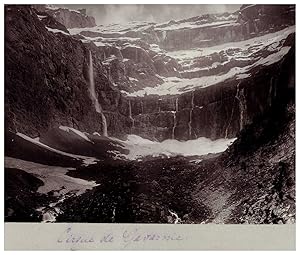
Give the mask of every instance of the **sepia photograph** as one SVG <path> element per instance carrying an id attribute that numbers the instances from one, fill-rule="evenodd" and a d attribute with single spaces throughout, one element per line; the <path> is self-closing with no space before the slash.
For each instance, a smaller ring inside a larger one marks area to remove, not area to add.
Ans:
<path id="1" fill-rule="evenodd" d="M 113 223 L 200 224 L 295 224 L 295 5 L 275 4 L 201 4 L 197 5 L 139 4 L 126 5 L 106 4 L 49 4 L 15 5 L 5 4 L 4 9 L 4 79 L 5 118 L 4 177 L 5 223 L 46 223 L 51 226 L 60 223 Z"/>

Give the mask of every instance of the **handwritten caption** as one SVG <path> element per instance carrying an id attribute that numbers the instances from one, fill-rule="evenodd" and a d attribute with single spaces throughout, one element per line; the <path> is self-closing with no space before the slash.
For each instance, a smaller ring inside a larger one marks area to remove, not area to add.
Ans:
<path id="1" fill-rule="evenodd" d="M 101 233 L 93 233 L 93 231 L 76 230 L 71 227 L 67 227 L 59 236 L 56 243 L 75 245 L 75 244 L 98 245 L 120 244 L 124 247 L 131 245 L 143 243 L 158 242 L 158 241 L 167 242 L 176 242 L 184 240 L 185 238 L 182 234 L 174 232 L 152 231 L 147 230 L 143 230 L 143 228 L 139 227 L 115 231 L 108 231 Z"/>

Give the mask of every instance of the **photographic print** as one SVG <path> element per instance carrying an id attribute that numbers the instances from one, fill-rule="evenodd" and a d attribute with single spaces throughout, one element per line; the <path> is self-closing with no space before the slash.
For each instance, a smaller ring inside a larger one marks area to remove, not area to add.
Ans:
<path id="1" fill-rule="evenodd" d="M 171 224 L 295 224 L 295 5 L 259 5 L 255 4 L 213 5 L 63 5 L 41 4 L 37 5 L 5 5 L 5 222 L 55 223 L 148 223 Z"/>

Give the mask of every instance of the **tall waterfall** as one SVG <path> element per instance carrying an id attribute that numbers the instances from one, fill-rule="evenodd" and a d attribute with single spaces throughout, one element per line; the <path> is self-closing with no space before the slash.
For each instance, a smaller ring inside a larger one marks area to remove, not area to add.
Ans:
<path id="1" fill-rule="evenodd" d="M 176 116 L 177 111 L 178 113 L 178 98 L 176 98 L 175 105 L 175 111 L 173 113 L 173 122 L 172 135 L 172 139 L 175 139 L 175 131 L 177 123 Z"/>
<path id="2" fill-rule="evenodd" d="M 89 91 L 91 99 L 95 107 L 96 112 L 101 113 L 103 131 L 102 134 L 104 136 L 108 136 L 107 129 L 107 123 L 106 118 L 102 110 L 102 108 L 100 104 L 99 103 L 95 90 L 94 76 L 93 69 L 93 60 L 92 55 L 90 50 L 89 53 L 89 82 L 90 84 Z"/>
<path id="3" fill-rule="evenodd" d="M 133 117 L 132 116 L 132 115 L 131 100 L 128 101 L 129 107 L 129 119 L 130 119 L 132 124 L 131 128 L 135 128 L 134 127 L 135 122 Z"/>
<path id="4" fill-rule="evenodd" d="M 189 130 L 189 139 L 193 138 L 192 137 L 192 115 L 194 107 L 194 91 L 192 91 L 191 100 L 191 108 L 189 114 L 189 120 L 188 124 Z"/>
<path id="5" fill-rule="evenodd" d="M 247 107 L 246 102 L 246 98 L 244 92 L 244 88 L 240 89 L 240 83 L 238 83 L 236 87 L 236 92 L 235 99 L 237 99 L 239 103 L 239 111 L 240 115 L 239 117 L 240 121 L 239 125 L 240 129 L 240 131 L 242 130 L 246 122 L 245 116 L 246 116 Z M 231 123 L 233 119 L 234 109 L 234 107 L 235 105 L 233 101 L 232 111 L 228 123 L 227 127 L 225 131 L 225 138 L 228 138 L 228 131 Z"/>

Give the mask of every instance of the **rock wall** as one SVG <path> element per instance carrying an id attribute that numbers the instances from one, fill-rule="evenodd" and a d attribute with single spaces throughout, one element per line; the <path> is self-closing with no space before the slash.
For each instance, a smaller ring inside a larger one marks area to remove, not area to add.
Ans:
<path id="1" fill-rule="evenodd" d="M 176 96 L 161 97 L 157 96 L 149 96 L 137 98 L 131 98 L 132 117 L 134 120 L 134 126 L 130 132 L 149 138 L 154 138 L 161 140 L 174 138 L 180 140 L 194 139 L 200 137 L 208 137 L 212 139 L 237 137 L 238 132 L 257 117 L 267 112 L 275 100 L 284 94 L 288 93 L 289 88 L 294 88 L 295 66 L 295 60 L 294 49 L 293 47 L 283 61 L 269 66 L 256 68 L 250 77 L 242 80 L 230 79 L 217 85 L 212 86 Z"/>
<path id="2" fill-rule="evenodd" d="M 46 5 L 33 5 L 34 8 L 40 12 L 44 12 L 55 18 L 55 19 L 66 27 L 69 28 L 75 28 L 92 27 L 96 26 L 95 18 L 91 16 L 86 15 L 86 10 L 84 9 L 78 10 L 72 10 L 65 8 L 51 8 Z"/>
<path id="3" fill-rule="evenodd" d="M 243 80 L 231 79 L 213 86 L 182 94 L 178 96 L 149 96 L 133 98 L 124 97 L 120 92 L 122 88 L 114 83 L 121 81 L 128 81 L 130 77 L 137 77 L 142 81 L 150 82 L 156 77 L 155 85 L 161 80 L 156 75 L 155 70 L 160 68 L 159 61 L 154 61 L 143 51 L 130 48 L 120 51 L 112 48 L 98 47 L 93 43 L 84 43 L 78 38 L 60 33 L 52 33 L 45 28 L 45 23 L 50 24 L 47 19 L 40 20 L 34 10 L 27 6 L 5 6 L 5 13 L 5 112 L 5 118 L 6 130 L 13 132 L 20 132 L 34 137 L 38 136 L 52 128 L 62 125 L 68 126 L 91 133 L 96 132 L 102 133 L 102 124 L 101 115 L 97 113 L 88 92 L 89 80 L 88 76 L 89 52 L 91 50 L 93 58 L 96 94 L 106 117 L 109 136 L 123 137 L 130 132 L 147 138 L 161 140 L 173 138 L 181 140 L 192 139 L 203 136 L 214 139 L 228 137 L 235 137 L 240 130 L 257 116 L 264 113 L 287 86 L 292 87 L 295 79 L 294 68 L 294 53 L 292 49 L 284 60 L 270 66 L 260 67 L 252 71 L 251 76 Z M 114 51 L 117 56 L 115 60 L 108 63 L 106 56 L 109 51 Z M 290 38 L 286 43 L 294 45 L 294 39 Z M 170 69 L 177 64 L 169 61 Z M 124 58 L 130 59 L 126 63 L 120 62 Z M 146 79 L 140 79 L 143 72 Z M 165 68 L 168 73 L 168 64 Z"/>
<path id="4" fill-rule="evenodd" d="M 53 33 L 47 30 L 35 13 L 35 10 L 27 6 L 5 6 L 6 15 L 5 46 L 5 117 L 6 129 L 13 132 L 21 132 L 35 137 L 52 128 L 61 125 L 65 125 L 89 132 L 102 131 L 101 115 L 96 112 L 88 91 L 89 82 L 88 77 L 89 49 L 93 54 L 96 91 L 99 97 L 99 101 L 107 115 L 109 134 L 123 134 L 127 133 L 126 124 L 126 117 L 118 112 L 120 100 L 120 92 L 114 88 L 109 79 L 105 68 L 101 63 L 102 54 L 95 45 L 84 45 L 81 41 L 60 33 Z"/>
<path id="5" fill-rule="evenodd" d="M 287 25 L 295 25 L 295 5 L 244 5 L 241 6 L 238 18 L 238 22 L 242 24 L 247 31 L 248 37 L 252 34 L 263 33 L 261 32 L 278 30 Z"/>
<path id="6" fill-rule="evenodd" d="M 181 50 L 199 47 L 207 47 L 235 41 L 245 40 L 246 39 L 257 36 L 257 35 L 279 30 L 286 26 L 295 25 L 295 19 L 290 18 L 295 16 L 295 5 L 245 5 L 240 8 L 237 20 L 233 19 L 231 23 L 222 25 L 215 25 L 199 28 L 184 28 L 175 30 L 157 31 L 155 36 L 153 36 L 153 40 L 158 37 L 160 39 L 155 41 L 160 45 L 161 48 L 168 50 Z"/>

